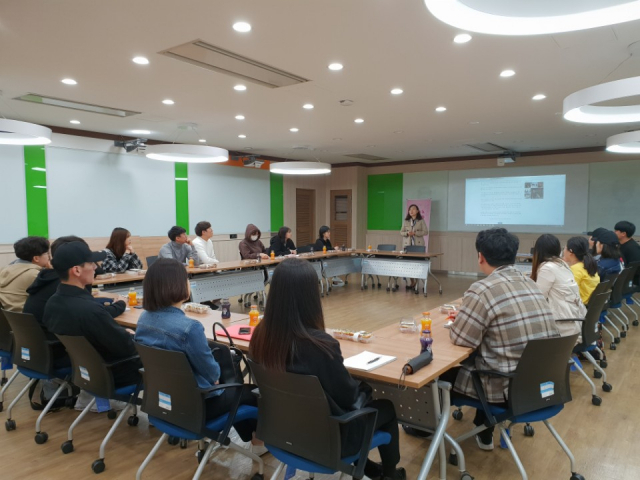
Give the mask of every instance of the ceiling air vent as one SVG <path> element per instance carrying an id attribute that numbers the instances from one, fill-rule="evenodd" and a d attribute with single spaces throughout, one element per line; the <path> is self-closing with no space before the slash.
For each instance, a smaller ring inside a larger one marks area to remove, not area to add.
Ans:
<path id="1" fill-rule="evenodd" d="M 478 143 L 474 144 L 464 144 L 467 146 L 474 149 L 481 151 L 485 153 L 501 153 L 508 149 L 504 147 L 491 143 Z"/>
<path id="2" fill-rule="evenodd" d="M 388 160 L 388 158 L 372 155 L 361 153 L 359 154 L 348 154 L 344 156 L 354 158 L 365 160 L 376 161 L 384 160 Z"/>
<path id="3" fill-rule="evenodd" d="M 31 93 L 18 97 L 14 99 L 39 104 L 59 107 L 88 112 L 120 117 L 127 117 L 140 114 L 141 112 L 130 111 L 111 107 L 107 107 L 51 97 Z"/>
<path id="4" fill-rule="evenodd" d="M 274 88 L 289 86 L 307 82 L 307 79 L 279 69 L 215 46 L 200 40 L 196 40 L 159 52 L 161 54 L 197 66 L 260 84 L 267 87 Z"/>

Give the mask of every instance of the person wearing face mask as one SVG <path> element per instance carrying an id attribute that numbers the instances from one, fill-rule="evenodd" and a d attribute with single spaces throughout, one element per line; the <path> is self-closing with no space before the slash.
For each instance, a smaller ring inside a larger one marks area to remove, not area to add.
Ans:
<path id="1" fill-rule="evenodd" d="M 264 245 L 260 240 L 261 232 L 258 227 L 253 224 L 248 224 L 245 233 L 245 238 L 239 243 L 239 250 L 241 259 L 254 259 L 261 258 L 265 259 L 269 258 Z"/>

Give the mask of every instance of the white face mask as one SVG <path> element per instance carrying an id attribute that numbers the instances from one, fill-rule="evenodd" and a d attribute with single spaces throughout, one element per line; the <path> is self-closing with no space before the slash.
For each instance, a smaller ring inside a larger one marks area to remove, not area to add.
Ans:
<path id="1" fill-rule="evenodd" d="M 258 238 L 258 235 L 254 235 L 250 237 L 252 241 L 254 241 L 258 240 L 259 236 Z"/>

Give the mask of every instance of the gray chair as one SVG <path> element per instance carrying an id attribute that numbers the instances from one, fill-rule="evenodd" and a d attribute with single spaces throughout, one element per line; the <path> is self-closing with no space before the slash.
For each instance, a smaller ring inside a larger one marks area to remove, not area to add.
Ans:
<path id="1" fill-rule="evenodd" d="M 397 291 L 398 289 L 397 277 L 388 277 L 387 291 Z M 394 244 L 377 244 L 377 251 L 395 251 L 398 247 Z M 363 283 L 363 288 L 366 289 L 368 288 L 367 284 L 370 278 L 371 279 L 372 289 L 376 287 L 376 283 L 373 278 L 373 275 L 367 275 L 367 277 Z M 378 289 L 382 288 L 381 287 L 380 277 L 376 275 Z M 375 252 L 370 256 L 375 257 Z M 391 282 L 392 278 L 394 282 L 392 286 Z"/>

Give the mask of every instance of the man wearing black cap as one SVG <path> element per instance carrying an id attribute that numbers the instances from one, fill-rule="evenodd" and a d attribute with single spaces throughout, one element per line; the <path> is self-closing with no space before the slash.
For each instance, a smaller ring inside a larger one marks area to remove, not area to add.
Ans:
<path id="1" fill-rule="evenodd" d="M 52 265 L 59 275 L 61 280 L 56 292 L 48 301 L 44 313 L 44 325 L 51 332 L 55 334 L 75 336 L 84 336 L 96 349 L 107 363 L 112 363 L 136 355 L 132 337 L 124 328 L 118 325 L 104 307 L 95 301 L 84 286 L 92 284 L 97 261 L 102 261 L 106 256 L 105 252 L 91 252 L 88 246 L 82 242 L 75 241 L 60 246 L 57 250 Z M 116 387 L 138 383 L 138 369 L 142 366 L 138 359 L 114 366 L 113 371 Z"/>

